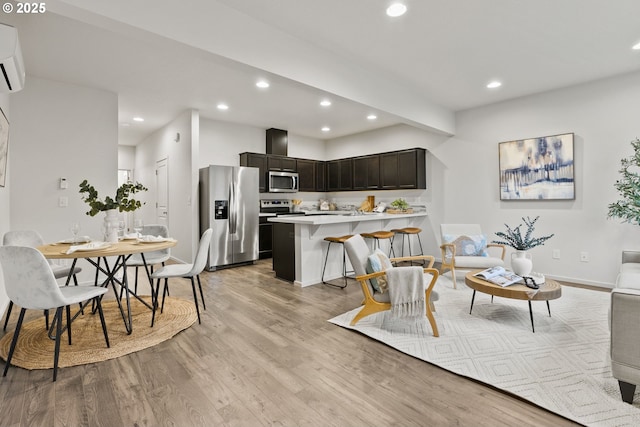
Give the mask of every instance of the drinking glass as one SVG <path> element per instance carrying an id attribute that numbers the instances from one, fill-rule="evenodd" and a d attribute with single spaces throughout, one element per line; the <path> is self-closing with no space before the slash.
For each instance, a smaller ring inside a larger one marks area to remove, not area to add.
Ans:
<path id="1" fill-rule="evenodd" d="M 77 237 L 80 230 L 80 224 L 77 222 L 73 222 L 70 226 L 70 230 L 73 235 L 73 239 L 72 243 L 77 243 L 78 241 L 78 237 Z"/>
<path id="2" fill-rule="evenodd" d="M 119 237 L 125 238 L 125 221 L 123 220 L 119 220 L 118 225 L 118 231 Z"/>
<path id="3" fill-rule="evenodd" d="M 143 228 L 143 220 L 141 219 L 135 219 L 133 225 L 134 230 L 137 234 L 138 237 L 141 237 L 141 234 L 140 234 Z"/>

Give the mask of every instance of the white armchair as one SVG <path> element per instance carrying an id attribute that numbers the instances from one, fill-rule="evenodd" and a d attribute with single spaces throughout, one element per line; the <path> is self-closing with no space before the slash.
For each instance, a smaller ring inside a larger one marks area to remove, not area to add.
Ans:
<path id="1" fill-rule="evenodd" d="M 487 243 L 487 237 L 483 234 L 479 224 L 440 224 L 442 242 L 441 246 L 442 258 L 440 269 L 440 275 L 447 269 L 451 270 L 453 285 L 456 289 L 456 278 L 455 273 L 456 269 L 472 270 L 473 269 L 483 269 L 496 266 L 503 266 L 506 248 L 502 245 L 497 244 Z M 489 253 L 488 248 L 494 248 L 493 251 L 497 252 L 501 250 L 499 257 L 493 256 Z"/>

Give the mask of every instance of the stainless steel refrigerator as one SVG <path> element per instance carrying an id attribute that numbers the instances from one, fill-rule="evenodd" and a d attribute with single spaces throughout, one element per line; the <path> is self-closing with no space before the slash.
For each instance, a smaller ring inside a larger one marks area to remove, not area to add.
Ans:
<path id="1" fill-rule="evenodd" d="M 251 167 L 236 167 L 211 165 L 199 170 L 200 218 L 200 229 L 201 235 L 207 228 L 213 228 L 213 233 L 206 268 L 211 271 L 221 268 L 252 263 L 258 259 L 259 201 L 259 169 Z"/>

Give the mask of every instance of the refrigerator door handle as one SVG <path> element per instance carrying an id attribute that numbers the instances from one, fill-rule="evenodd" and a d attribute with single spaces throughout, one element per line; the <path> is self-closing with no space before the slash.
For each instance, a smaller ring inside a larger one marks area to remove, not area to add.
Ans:
<path id="1" fill-rule="evenodd" d="M 236 186 L 235 177 L 232 176 L 232 178 L 229 190 L 229 230 L 230 234 L 236 234 L 237 220 L 237 215 L 236 196 L 235 192 Z"/>

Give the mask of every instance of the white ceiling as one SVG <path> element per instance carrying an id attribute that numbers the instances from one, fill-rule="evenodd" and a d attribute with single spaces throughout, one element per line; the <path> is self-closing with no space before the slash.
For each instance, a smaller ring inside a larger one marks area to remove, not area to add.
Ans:
<path id="1" fill-rule="evenodd" d="M 611 76 L 640 70 L 640 52 L 630 48 L 640 41 L 640 2 L 636 0 L 480 0 L 406 0 L 408 14 L 394 20 L 384 15 L 388 0 L 183 0 L 179 2 L 164 0 L 49 0 L 46 15 L 4 15 L 1 21 L 17 26 L 28 74 L 118 92 L 120 123 L 120 143 L 134 144 L 187 109 L 198 109 L 203 117 L 268 128 L 275 127 L 308 137 L 329 139 L 402 122 L 454 134 L 453 112 Z M 272 87 L 261 91 L 254 86 L 259 77 L 269 80 Z M 492 79 L 502 80 L 504 86 L 494 91 L 484 87 Z M 329 109 L 318 106 L 322 98 L 330 98 L 334 104 Z M 216 109 L 217 102 L 229 103 L 230 109 L 223 112 Z M 145 117 L 143 125 L 131 121 L 133 116 Z M 365 119 L 370 112 L 379 115 L 374 122 Z M 321 126 L 331 126 L 331 132 L 322 133 Z"/>

